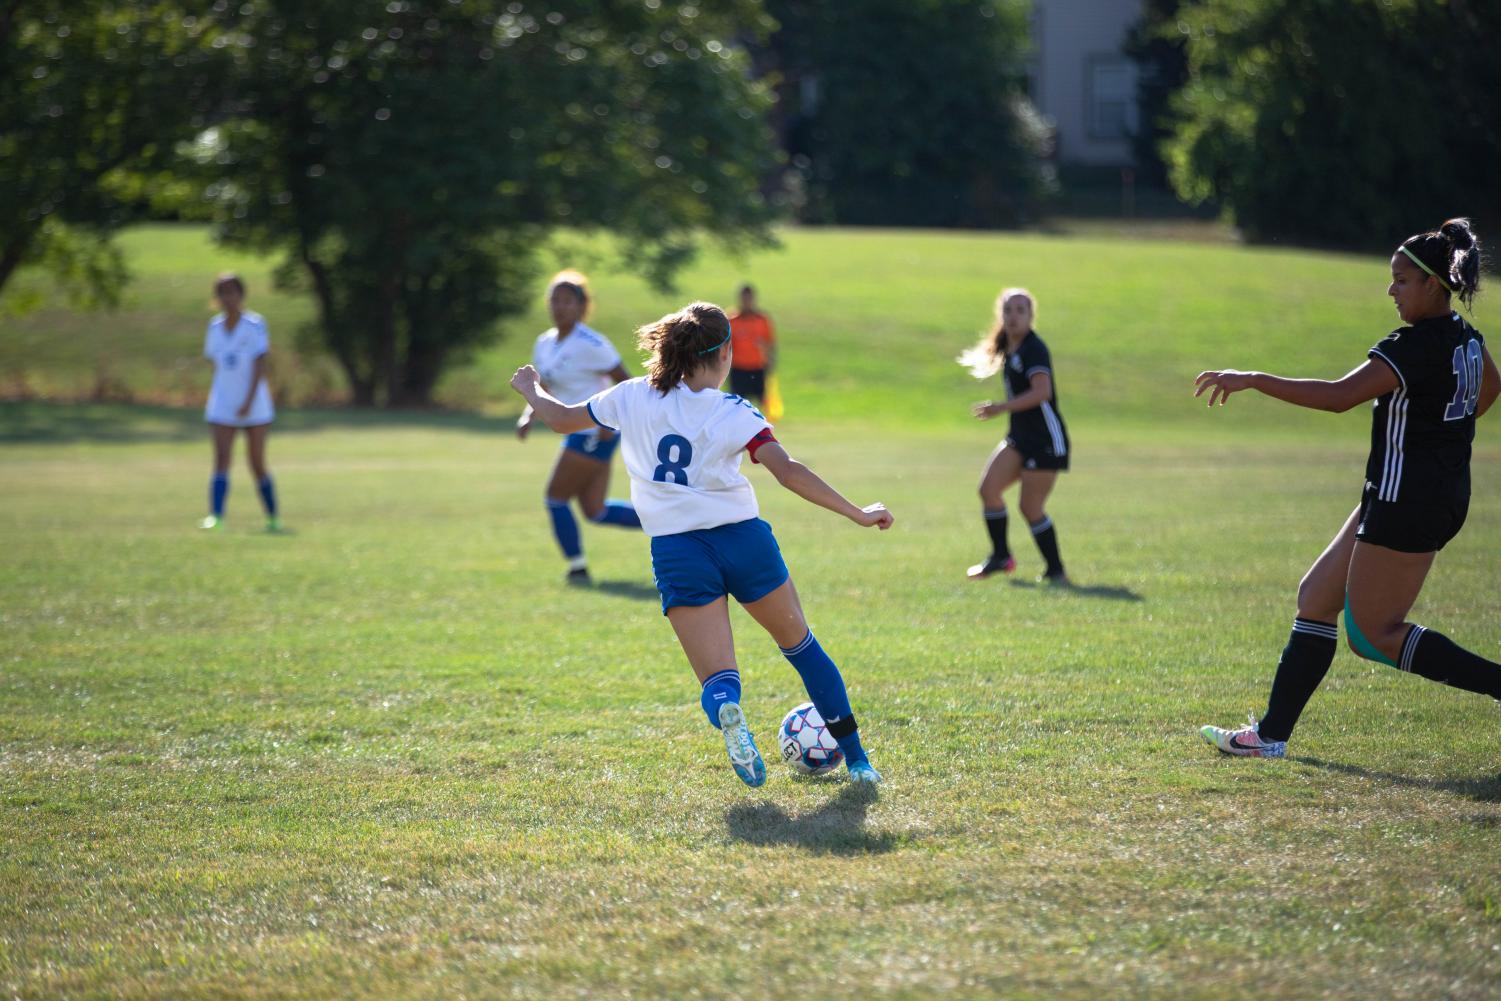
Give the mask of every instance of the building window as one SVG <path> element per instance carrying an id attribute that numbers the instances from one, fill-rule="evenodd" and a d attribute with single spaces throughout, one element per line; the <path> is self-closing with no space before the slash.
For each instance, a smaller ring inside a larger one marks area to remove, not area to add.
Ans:
<path id="1" fill-rule="evenodd" d="M 1087 128 L 1091 139 L 1110 140 L 1129 138 L 1137 129 L 1136 80 L 1135 66 L 1131 61 L 1116 55 L 1089 56 L 1086 73 L 1086 104 Z"/>

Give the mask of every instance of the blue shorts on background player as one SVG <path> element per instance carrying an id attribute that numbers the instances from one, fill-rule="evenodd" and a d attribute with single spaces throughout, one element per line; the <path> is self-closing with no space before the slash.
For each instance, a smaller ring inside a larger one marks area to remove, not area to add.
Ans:
<path id="1" fill-rule="evenodd" d="M 812 635 L 770 526 L 760 518 L 754 490 L 739 470 L 743 455 L 766 468 L 791 492 L 867 527 L 889 528 L 894 519 L 881 503 L 858 508 L 782 448 L 765 418 L 743 398 L 719 391 L 733 363 L 729 322 L 718 306 L 696 302 L 638 331 L 638 345 L 650 354 L 647 377 L 624 381 L 597 394 L 582 405 L 567 405 L 542 389 L 531 365 L 518 370 L 511 384 L 551 429 L 567 434 L 593 427 L 619 434 L 636 512 L 652 542 L 653 569 L 663 608 L 700 683 L 702 707 L 710 723 L 721 730 L 733 771 L 749 786 L 764 783 L 766 771 L 746 721 L 728 611 L 728 597 L 734 597 L 771 636 L 799 674 L 808 694 L 844 753 L 851 780 L 876 784 L 882 779 L 869 762 L 839 669 Z"/>
<path id="2" fill-rule="evenodd" d="M 587 585 L 590 581 L 579 528 L 570 504 L 576 499 L 589 522 L 634 530 L 642 525 L 631 504 L 607 498 L 611 460 L 618 444 L 614 434 L 592 427 L 566 435 L 545 491 L 545 501 L 556 541 L 567 563 L 567 581 Z M 565 271 L 556 276 L 548 287 L 548 306 L 555 326 L 538 337 L 533 349 L 533 364 L 547 392 L 568 403 L 581 403 L 605 387 L 629 379 L 619 355 L 608 340 L 582 323 L 591 303 L 585 278 L 577 272 Z M 528 407 L 517 421 L 517 437 L 525 441 L 533 421 L 532 407 Z"/>

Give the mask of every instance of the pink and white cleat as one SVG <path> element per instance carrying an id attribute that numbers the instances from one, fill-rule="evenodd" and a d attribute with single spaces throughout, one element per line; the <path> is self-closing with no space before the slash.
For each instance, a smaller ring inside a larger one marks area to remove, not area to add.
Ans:
<path id="1" fill-rule="evenodd" d="M 1278 758 L 1285 758 L 1287 741 L 1264 741 L 1259 734 L 1259 724 L 1253 713 L 1247 726 L 1229 730 L 1209 725 L 1202 726 L 1198 733 L 1209 743 L 1225 754 L 1240 756 Z"/>

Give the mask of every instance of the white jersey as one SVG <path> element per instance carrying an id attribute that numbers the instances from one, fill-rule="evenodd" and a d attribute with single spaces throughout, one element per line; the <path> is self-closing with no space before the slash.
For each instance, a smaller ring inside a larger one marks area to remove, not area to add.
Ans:
<path id="1" fill-rule="evenodd" d="M 226 330 L 224 314 L 215 315 L 207 326 L 203 355 L 214 363 L 214 374 L 205 410 L 205 420 L 212 423 L 239 427 L 266 424 L 274 419 L 274 409 L 267 381 L 263 377 L 256 386 L 249 411 L 242 417 L 238 412 L 246 399 L 257 358 L 269 352 L 269 340 L 266 322 L 261 315 L 249 311 L 242 313 L 233 330 Z"/>
<path id="2" fill-rule="evenodd" d="M 581 403 L 612 384 L 608 374 L 621 364 L 621 356 L 606 338 L 582 324 L 576 324 L 567 336 L 560 339 L 555 327 L 538 336 L 534 346 L 532 361 L 549 393 L 565 404 L 574 405 Z"/>
<path id="3" fill-rule="evenodd" d="M 745 399 L 712 388 L 694 392 L 681 383 L 664 396 L 642 376 L 615 385 L 587 401 L 590 414 L 599 425 L 621 433 L 621 450 L 631 481 L 632 500 L 647 535 L 655 537 L 735 523 L 758 517 L 759 509 L 754 490 L 739 470 L 743 453 L 753 438 L 771 427 L 765 418 Z"/>

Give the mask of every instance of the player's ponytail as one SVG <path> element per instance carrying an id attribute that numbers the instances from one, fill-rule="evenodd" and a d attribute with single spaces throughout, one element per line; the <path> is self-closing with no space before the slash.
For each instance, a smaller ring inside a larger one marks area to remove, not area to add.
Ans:
<path id="1" fill-rule="evenodd" d="M 1447 241 L 1449 250 L 1447 268 L 1449 283 L 1455 294 L 1467 308 L 1473 308 L 1473 299 L 1479 288 L 1481 269 L 1481 250 L 1468 218 L 1459 217 L 1445 221 L 1438 231 Z"/>
<path id="2" fill-rule="evenodd" d="M 1022 296 L 1032 303 L 1035 323 L 1035 298 L 1025 288 L 1007 288 L 997 297 L 995 311 L 996 317 L 993 326 L 979 341 L 956 358 L 977 379 L 984 379 L 994 375 L 1001 370 L 1006 360 L 1006 341 L 1002 316 L 1005 304 L 1013 297 Z"/>
<path id="3" fill-rule="evenodd" d="M 1448 220 L 1437 230 L 1411 236 L 1399 248 L 1422 269 L 1437 280 L 1445 291 L 1456 297 L 1468 308 L 1472 308 L 1474 296 L 1479 290 L 1481 267 L 1481 248 L 1468 219 L 1460 217 Z"/>
<path id="4" fill-rule="evenodd" d="M 712 357 L 730 338 L 730 325 L 727 316 L 718 306 L 702 301 L 692 303 L 654 323 L 640 327 L 637 332 L 637 346 L 649 355 L 646 370 L 650 384 L 664 395 L 702 367 L 712 363 Z"/>

